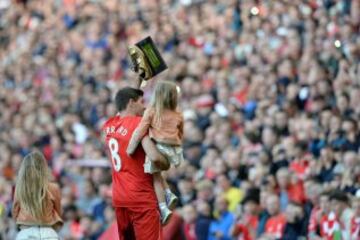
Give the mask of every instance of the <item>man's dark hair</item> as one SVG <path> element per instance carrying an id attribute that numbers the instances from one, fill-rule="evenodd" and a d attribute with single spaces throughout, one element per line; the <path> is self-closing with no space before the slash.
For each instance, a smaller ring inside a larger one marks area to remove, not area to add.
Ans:
<path id="1" fill-rule="evenodd" d="M 244 205 L 248 202 L 252 202 L 256 204 L 260 204 L 260 189 L 255 187 L 251 188 L 249 188 L 246 193 L 245 197 L 242 201 L 243 206 Z"/>
<path id="2" fill-rule="evenodd" d="M 320 197 L 325 196 L 330 199 L 331 191 L 323 191 L 320 195 Z"/>
<path id="3" fill-rule="evenodd" d="M 346 203 L 347 205 L 349 202 L 349 198 L 345 192 L 339 190 L 335 190 L 331 192 L 329 197 L 331 201 L 332 200 L 335 200 Z"/>
<path id="4" fill-rule="evenodd" d="M 129 87 L 125 87 L 125 88 L 120 89 L 117 93 L 115 97 L 115 101 L 116 107 L 118 111 L 122 111 L 125 110 L 130 100 L 136 101 L 141 97 L 143 96 L 143 91 L 141 90 Z"/>

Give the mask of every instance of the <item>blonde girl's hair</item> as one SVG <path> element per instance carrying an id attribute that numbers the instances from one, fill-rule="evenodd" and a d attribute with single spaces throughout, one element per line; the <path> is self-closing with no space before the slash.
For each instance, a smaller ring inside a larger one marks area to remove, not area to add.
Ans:
<path id="1" fill-rule="evenodd" d="M 46 161 L 43 155 L 39 151 L 34 151 L 24 157 L 19 170 L 16 182 L 15 194 L 15 198 L 19 201 L 20 206 L 26 211 L 33 217 L 39 220 L 45 215 L 46 210 L 44 206 L 44 200 L 46 196 L 50 178 L 50 172 Z"/>
<path id="2" fill-rule="evenodd" d="M 161 120 L 162 112 L 166 109 L 175 111 L 177 107 L 178 97 L 177 85 L 169 81 L 159 81 L 156 85 L 153 96 L 152 101 L 152 106 L 155 110 L 155 119 L 159 121 Z"/>

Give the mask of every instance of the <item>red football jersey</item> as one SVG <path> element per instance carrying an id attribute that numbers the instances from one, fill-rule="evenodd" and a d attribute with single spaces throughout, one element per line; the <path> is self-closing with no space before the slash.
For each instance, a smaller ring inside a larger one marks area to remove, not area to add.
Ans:
<path id="1" fill-rule="evenodd" d="M 121 116 L 116 116 L 109 119 L 104 125 L 102 129 L 106 137 L 106 148 L 107 148 L 112 167 L 112 175 L 113 203 L 114 207 L 131 207 L 135 206 L 148 207 L 157 207 L 157 201 L 153 186 L 153 178 L 151 174 L 144 173 L 144 169 L 143 165 L 145 160 L 145 153 L 141 145 L 137 148 L 134 154 L 130 156 L 127 155 L 126 150 L 129 142 L 134 131 L 140 122 L 142 117 L 133 116 L 119 117 Z"/>
<path id="2" fill-rule="evenodd" d="M 265 233 L 273 235 L 277 238 L 281 238 L 283 234 L 283 232 L 285 228 L 286 223 L 286 219 L 285 215 L 281 214 L 278 214 L 278 215 L 270 217 L 267 221 L 265 227 Z"/>

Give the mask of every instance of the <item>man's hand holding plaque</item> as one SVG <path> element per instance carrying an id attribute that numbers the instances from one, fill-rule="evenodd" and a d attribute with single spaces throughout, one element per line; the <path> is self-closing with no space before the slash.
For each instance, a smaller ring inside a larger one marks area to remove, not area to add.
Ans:
<path id="1" fill-rule="evenodd" d="M 132 67 L 133 71 L 137 73 L 141 79 L 146 81 L 152 78 L 161 72 L 167 69 L 167 66 L 155 45 L 150 36 L 133 45 L 128 47 L 129 54 L 132 62 Z"/>

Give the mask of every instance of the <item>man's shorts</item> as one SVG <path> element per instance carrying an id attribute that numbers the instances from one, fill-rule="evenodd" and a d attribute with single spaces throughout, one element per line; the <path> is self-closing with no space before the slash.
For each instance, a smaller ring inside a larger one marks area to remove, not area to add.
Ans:
<path id="1" fill-rule="evenodd" d="M 115 210 L 117 221 L 119 236 L 119 240 L 162 240 L 162 229 L 160 219 L 160 214 L 157 208 L 153 208 L 131 207 L 116 207 Z"/>

